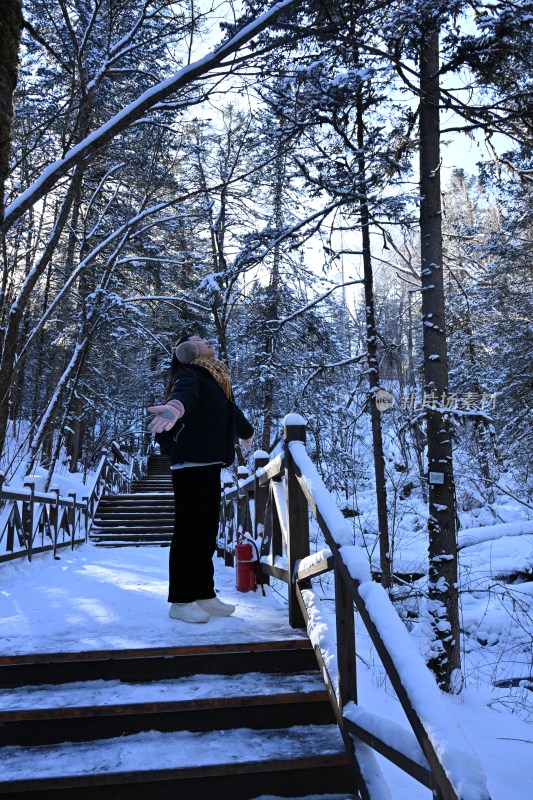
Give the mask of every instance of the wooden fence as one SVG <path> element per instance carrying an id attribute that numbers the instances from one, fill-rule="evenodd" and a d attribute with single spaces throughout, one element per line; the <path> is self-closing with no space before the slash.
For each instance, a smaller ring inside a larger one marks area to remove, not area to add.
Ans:
<path id="1" fill-rule="evenodd" d="M 125 457 L 120 447 L 114 443 L 109 450 L 103 452 L 93 481 L 83 496 L 79 497 L 74 492 L 62 497 L 56 487 L 46 492 L 37 492 L 35 480 L 26 480 L 23 488 L 15 488 L 4 484 L 4 477 L 0 472 L 0 562 L 26 556 L 31 561 L 33 554 L 52 550 L 55 556 L 58 549 L 86 542 L 91 522 L 102 494 L 127 493 L 130 489 L 132 481 L 140 476 L 142 466 L 138 459 Z"/>
<path id="2" fill-rule="evenodd" d="M 269 462 L 267 454 L 256 456 L 253 475 L 248 477 L 241 468 L 237 487 L 225 485 L 217 550 L 228 565 L 233 565 L 235 543 L 240 536 L 249 535 L 254 539 L 260 555 L 259 570 L 267 582 L 272 576 L 288 584 L 288 614 L 291 627 L 306 627 L 318 658 L 340 730 L 353 761 L 355 779 L 363 800 L 375 800 L 390 796 L 373 751 L 379 753 L 431 790 L 436 800 L 490 800 L 484 776 L 476 756 L 465 739 L 435 681 L 415 647 L 383 588 L 372 579 L 366 554 L 353 541 L 353 534 L 325 487 L 305 448 L 305 420 L 291 414 L 285 421 L 284 452 Z M 354 605 L 403 708 L 411 731 L 380 717 L 360 704 L 357 690 L 356 645 Z M 313 590 L 312 579 L 330 571 L 334 573 L 335 615 L 333 625 L 321 609 L 320 599 Z M 309 524 L 310 514 L 317 520 L 328 548 L 317 553 L 310 554 Z"/>

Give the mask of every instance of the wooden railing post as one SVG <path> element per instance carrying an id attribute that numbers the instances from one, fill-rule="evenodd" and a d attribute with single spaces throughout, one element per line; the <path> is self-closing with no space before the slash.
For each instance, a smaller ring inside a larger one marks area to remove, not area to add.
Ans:
<path id="1" fill-rule="evenodd" d="M 76 518 L 76 492 L 70 492 L 67 496 L 72 498 L 72 510 L 67 509 L 67 519 L 69 520 L 71 537 L 71 549 L 74 549 L 75 540 Z"/>
<path id="2" fill-rule="evenodd" d="M 273 561 L 274 565 L 277 557 L 283 557 L 283 535 L 273 492 L 273 488 L 269 504 L 269 511 L 272 542 L 271 547 L 272 553 Z"/>
<path id="3" fill-rule="evenodd" d="M 357 702 L 355 633 L 354 612 L 354 605 L 352 595 L 336 562 L 334 570 L 335 590 L 335 604 L 337 643 L 338 684 L 338 702 L 341 710 L 349 701 Z"/>
<path id="4" fill-rule="evenodd" d="M 256 541 L 260 541 L 259 547 L 259 559 L 270 552 L 270 540 L 266 549 L 266 540 L 270 538 L 266 517 L 269 492 L 268 484 L 261 485 L 256 472 L 263 467 L 265 467 L 269 460 L 269 456 L 266 451 L 258 450 L 254 452 L 254 526 L 253 535 Z M 263 575 L 262 580 L 263 584 L 269 584 L 269 575 Z"/>
<path id="5" fill-rule="evenodd" d="M 84 524 L 84 534 L 85 542 L 89 541 L 88 540 L 89 524 L 89 500 L 88 496 L 83 496 L 81 501 L 85 503 L 85 505 L 80 515 L 83 514 Z"/>
<path id="6" fill-rule="evenodd" d="M 55 485 L 50 488 L 50 493 L 55 494 L 55 501 L 51 503 L 49 516 L 51 529 L 53 528 L 53 555 L 56 556 L 57 552 L 57 547 L 59 532 L 59 522 L 60 516 L 59 503 L 60 489 Z"/>
<path id="7" fill-rule="evenodd" d="M 237 539 L 240 534 L 245 532 L 248 526 L 249 518 L 248 497 L 246 491 L 239 491 L 238 498 L 237 529 Z M 247 466 L 240 466 L 238 469 L 238 479 L 239 483 L 246 480 L 249 476 L 249 472 Z"/>
<path id="8" fill-rule="evenodd" d="M 293 441 L 299 441 L 305 444 L 306 438 L 305 420 L 298 415 L 292 414 L 285 418 L 284 432 L 287 521 L 288 533 L 287 552 L 289 583 L 288 588 L 289 610 L 289 624 L 295 628 L 307 627 L 297 598 L 295 574 L 296 563 L 301 559 L 309 555 L 309 530 L 308 503 L 299 485 L 296 475 L 296 468 L 289 449 L 289 443 Z"/>
<path id="9" fill-rule="evenodd" d="M 6 553 L 13 552 L 14 548 L 14 537 L 15 527 L 14 523 L 10 522 L 13 516 L 10 516 L 7 523 L 6 527 L 7 531 L 6 544 Z M 3 472 L 0 472 L 0 497 L 1 497 L 5 476 Z M 3 505 L 3 499 L 0 505 Z"/>
<path id="10" fill-rule="evenodd" d="M 14 526 L 9 523 L 9 517 L 6 526 L 7 535 L 6 538 L 6 552 L 12 552 L 14 548 Z M 2 497 L 2 491 L 5 478 L 4 473 L 0 471 L 0 507 L 4 506 L 4 501 Z"/>
<path id="11" fill-rule="evenodd" d="M 225 479 L 222 488 L 221 507 L 220 511 L 219 528 L 217 540 L 217 556 L 225 559 L 228 537 L 228 515 L 227 511 L 228 507 L 228 502 L 226 499 L 226 493 L 231 487 L 233 485 L 231 480 Z"/>
<path id="12" fill-rule="evenodd" d="M 269 460 L 269 455 L 264 451 L 259 450 L 254 453 L 254 500 L 255 504 L 254 525 L 254 529 L 253 534 L 255 539 L 262 539 L 265 526 L 266 509 L 268 498 L 268 484 L 260 485 L 257 475 L 257 471 L 266 465 Z"/>
<path id="13" fill-rule="evenodd" d="M 28 559 L 30 562 L 32 558 L 33 536 L 34 502 L 35 481 L 31 480 L 24 480 L 24 486 L 30 490 L 30 497 L 27 501 L 25 498 L 22 502 L 22 528 L 28 555 Z"/>

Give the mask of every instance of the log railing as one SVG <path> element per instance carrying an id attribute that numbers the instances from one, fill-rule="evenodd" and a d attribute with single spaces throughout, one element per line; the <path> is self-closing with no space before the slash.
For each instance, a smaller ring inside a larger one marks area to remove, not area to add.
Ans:
<path id="1" fill-rule="evenodd" d="M 269 462 L 267 453 L 255 453 L 254 475 L 248 476 L 241 469 L 237 487 L 226 485 L 224 489 L 218 547 L 227 564 L 232 564 L 236 540 L 241 536 L 253 537 L 261 555 L 259 568 L 267 581 L 271 576 L 288 583 L 288 614 L 291 627 L 306 627 L 316 652 L 340 729 L 353 763 L 355 785 L 363 800 L 391 797 L 373 751 L 378 752 L 432 791 L 435 800 L 490 800 L 481 767 L 455 720 L 449 706 L 381 585 L 372 580 L 366 553 L 354 543 L 353 533 L 323 483 L 305 448 L 305 421 L 295 414 L 285 418 L 284 452 Z M 406 715 L 410 730 L 383 718 L 366 708 L 357 691 L 356 646 L 354 607 L 373 644 Z M 334 576 L 335 617 L 331 618 L 322 611 L 320 599 L 313 589 L 313 578 L 332 571 Z M 327 548 L 310 554 L 309 523 L 310 513 L 315 518 L 322 532 Z"/>
<path id="2" fill-rule="evenodd" d="M 31 562 L 33 554 L 52 551 L 55 556 L 58 549 L 87 542 L 90 525 L 102 494 L 129 493 L 133 480 L 140 476 L 144 465 L 137 458 L 125 457 L 119 446 L 114 443 L 109 451 L 105 450 L 102 455 L 93 480 L 80 498 L 74 491 L 62 497 L 58 488 L 52 488 L 47 492 L 36 491 L 36 480 L 26 479 L 23 489 L 4 485 L 4 477 L 0 472 L 0 562 L 26 556 Z"/>

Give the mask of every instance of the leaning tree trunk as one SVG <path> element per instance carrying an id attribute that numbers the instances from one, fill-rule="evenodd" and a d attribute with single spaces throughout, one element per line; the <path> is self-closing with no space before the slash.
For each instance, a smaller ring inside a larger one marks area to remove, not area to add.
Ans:
<path id="1" fill-rule="evenodd" d="M 37 463 L 37 458 L 47 431 L 54 422 L 57 412 L 66 393 L 70 392 L 74 375 L 79 374 L 80 368 L 85 358 L 90 341 L 88 337 L 82 333 L 79 337 L 70 360 L 66 366 L 46 409 L 43 414 L 39 425 L 32 439 L 29 451 L 27 472 L 32 472 Z"/>
<path id="2" fill-rule="evenodd" d="M 422 26 L 420 65 L 420 203 L 422 310 L 424 358 L 424 400 L 427 423 L 429 500 L 429 610 L 434 636 L 430 664 L 442 689 L 451 692 L 460 688 L 460 640 L 457 580 L 457 552 L 456 519 L 451 433 L 443 401 L 448 393 L 448 374 L 442 253 L 440 165 L 439 84 L 439 25 L 436 17 L 427 17 Z"/>
<path id="3" fill-rule="evenodd" d="M 369 228 L 370 222 L 367 198 L 364 123 L 362 92 L 359 88 L 357 98 L 357 133 L 359 154 L 358 159 L 358 190 L 360 199 L 359 214 L 361 230 L 364 277 L 366 328 L 366 346 L 368 362 L 369 395 L 376 488 L 377 512 L 379 534 L 381 579 L 382 585 L 388 589 L 391 585 L 391 561 L 388 524 L 386 483 L 381 418 L 381 412 L 376 405 L 376 394 L 380 386 L 380 379 L 377 349 L 377 336 L 374 306 L 373 273 Z"/>
<path id="4" fill-rule="evenodd" d="M 55 446 L 50 458 L 49 464 L 47 468 L 47 475 L 44 489 L 45 493 L 49 491 L 55 468 L 60 456 L 61 451 L 64 441 L 65 432 L 69 418 L 72 413 L 72 405 L 77 402 L 76 391 L 80 377 L 80 374 L 83 367 L 84 356 L 78 364 L 75 374 L 71 377 L 68 387 L 67 396 L 60 421 L 55 432 L 56 436 Z M 70 472 L 74 472 L 71 461 Z M 81 408 L 81 399 L 79 403 Z"/>

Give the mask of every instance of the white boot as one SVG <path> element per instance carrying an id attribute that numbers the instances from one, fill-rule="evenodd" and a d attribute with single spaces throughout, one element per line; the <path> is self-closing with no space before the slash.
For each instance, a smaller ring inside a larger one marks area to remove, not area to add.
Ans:
<path id="1" fill-rule="evenodd" d="M 213 616 L 221 616 L 219 617 L 230 616 L 235 610 L 235 606 L 231 604 L 222 602 L 218 597 L 197 600 L 197 603 L 202 610 Z"/>
<path id="2" fill-rule="evenodd" d="M 169 617 L 189 623 L 206 623 L 209 619 L 209 613 L 201 608 L 197 602 L 195 601 L 189 603 L 172 603 L 169 610 Z"/>

